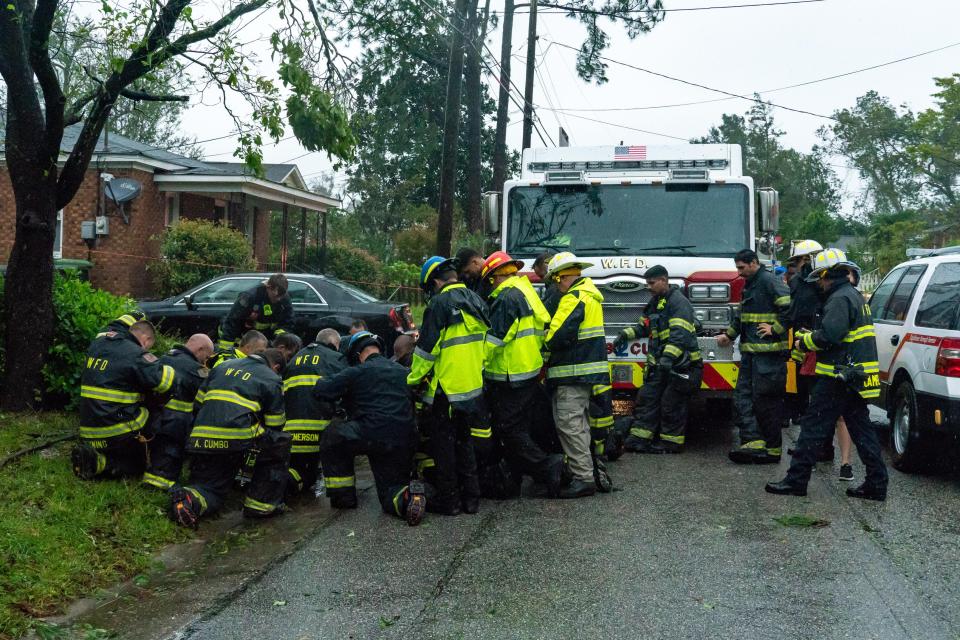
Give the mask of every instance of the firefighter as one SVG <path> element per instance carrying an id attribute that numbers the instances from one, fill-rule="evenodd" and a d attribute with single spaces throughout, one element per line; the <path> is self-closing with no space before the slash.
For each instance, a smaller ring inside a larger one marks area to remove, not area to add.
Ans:
<path id="1" fill-rule="evenodd" d="M 319 380 L 312 391 L 318 399 L 325 402 L 341 401 L 350 420 L 331 423 L 323 433 L 320 444 L 321 459 L 331 506 L 335 508 L 357 508 L 357 498 L 354 460 L 357 455 L 367 455 L 383 511 L 406 520 L 410 526 L 419 525 L 428 505 L 423 481 L 410 479 L 417 438 L 412 402 L 407 384 L 407 369 L 383 356 L 386 347 L 381 338 L 369 332 L 360 332 L 351 337 L 347 358 L 352 365 L 332 377 Z"/>
<path id="2" fill-rule="evenodd" d="M 533 270 L 539 279 L 543 286 L 540 290 L 540 296 L 547 310 L 552 316 L 555 312 L 559 303 L 560 294 L 554 281 L 547 277 L 547 273 L 549 261 L 555 254 L 552 252 L 543 252 L 536 257 L 533 264 Z"/>
<path id="3" fill-rule="evenodd" d="M 280 373 L 284 366 L 283 356 L 278 349 L 267 349 L 261 353 L 228 362 L 212 370 L 197 396 L 199 407 L 187 444 L 190 472 L 187 486 L 175 486 L 170 495 L 169 516 L 180 525 L 195 528 L 200 518 L 215 513 L 221 508 L 239 470 L 240 483 L 244 490 L 243 511 L 245 517 L 262 518 L 282 513 L 292 435 L 283 431 L 285 416 Z"/>
<path id="4" fill-rule="evenodd" d="M 289 363 L 292 359 L 303 347 L 302 340 L 295 334 L 287 332 L 277 336 L 273 341 L 271 347 L 279 349 L 284 356 L 284 362 Z"/>
<path id="5" fill-rule="evenodd" d="M 330 378 L 347 368 L 346 357 L 339 352 L 340 336 L 336 329 L 326 328 L 318 333 L 315 341 L 294 355 L 284 370 L 283 389 L 287 418 L 284 431 L 291 434 L 292 442 L 289 472 L 292 480 L 288 485 L 288 493 L 308 491 L 315 485 L 319 475 L 320 439 L 334 414 L 325 403 L 318 402 L 312 390 L 319 380 Z"/>
<path id="6" fill-rule="evenodd" d="M 754 251 L 746 249 L 735 254 L 734 260 L 738 272 L 746 281 L 739 310 L 734 316 L 732 324 L 716 339 L 719 347 L 727 347 L 739 335 L 741 359 L 737 383 L 734 393 L 734 404 L 740 436 L 740 445 L 729 453 L 729 458 L 737 464 L 764 463 L 778 463 L 781 457 L 782 438 L 781 433 L 786 391 L 786 362 L 789 351 L 788 337 L 790 298 L 786 285 L 763 267 Z"/>
<path id="7" fill-rule="evenodd" d="M 646 306 L 638 324 L 621 331 L 613 345 L 619 350 L 631 340 L 641 337 L 649 338 L 643 385 L 639 389 L 629 436 L 626 443 L 626 450 L 641 453 L 680 453 L 684 448 L 689 399 L 699 389 L 702 376 L 703 364 L 697 341 L 695 312 L 688 299 L 678 290 L 670 286 L 667 269 L 659 264 L 645 271 L 646 284 L 654 296 Z"/>
<path id="8" fill-rule="evenodd" d="M 482 254 L 471 248 L 465 247 L 457 251 L 455 258 L 455 262 L 458 273 L 458 280 L 482 299 L 486 298 L 486 285 L 481 275 L 484 264 L 484 259 Z"/>
<path id="9" fill-rule="evenodd" d="M 599 482 L 595 476 L 595 467 L 591 452 L 591 436 L 589 426 L 589 407 L 594 385 L 611 385 L 601 303 L 603 298 L 590 278 L 582 278 L 581 270 L 593 264 L 581 261 L 571 252 L 561 252 L 550 260 L 547 276 L 555 280 L 562 295 L 545 337 L 545 346 L 550 353 L 547 370 L 547 382 L 553 393 L 552 409 L 557 432 L 566 457 L 571 481 L 558 492 L 560 498 L 576 498 L 595 494 Z"/>
<path id="10" fill-rule="evenodd" d="M 269 344 L 267 338 L 260 332 L 256 330 L 249 330 L 242 335 L 238 346 L 231 345 L 226 348 L 217 350 L 207 359 L 206 364 L 208 369 L 212 369 L 229 360 L 241 359 L 251 355 L 261 353 L 268 348 Z"/>
<path id="11" fill-rule="evenodd" d="M 245 330 L 255 329 L 272 338 L 286 332 L 292 332 L 294 324 L 294 310 L 288 293 L 288 281 L 285 275 L 277 273 L 272 275 L 259 285 L 239 295 L 228 314 L 222 321 L 219 328 L 219 337 L 217 345 L 219 349 L 227 349 L 232 346 Z"/>
<path id="12" fill-rule="evenodd" d="M 470 429 L 482 421 L 486 413 L 483 392 L 484 339 L 489 326 L 486 305 L 475 293 L 458 281 L 454 260 L 434 255 L 421 266 L 420 283 L 429 298 L 407 382 L 414 388 L 426 387 L 421 394 L 422 402 L 430 407 L 430 434 L 431 456 L 436 463 L 435 474 L 437 494 L 431 501 L 431 511 L 449 515 L 478 512 L 480 494 L 475 453 Z"/>
<path id="13" fill-rule="evenodd" d="M 142 480 L 144 484 L 168 491 L 179 480 L 185 456 L 184 450 L 193 422 L 194 403 L 198 391 L 210 371 L 203 364 L 213 351 L 213 343 L 207 334 L 194 334 L 182 345 L 176 345 L 160 358 L 159 362 L 173 368 L 177 382 L 170 397 L 156 417 L 151 422 L 151 438 L 148 444 L 148 464 Z"/>
<path id="14" fill-rule="evenodd" d="M 829 248 L 817 254 L 808 281 L 816 282 L 826 296 L 820 328 L 812 332 L 802 332 L 797 337 L 795 347 L 804 352 L 817 352 L 816 379 L 807 410 L 801 419 L 801 431 L 789 470 L 783 480 L 765 485 L 768 493 L 804 496 L 818 452 L 832 439 L 837 418 L 843 417 L 851 437 L 866 468 L 866 480 L 861 486 L 847 490 L 847 496 L 882 501 L 886 498 L 888 478 L 876 429 L 870 421 L 867 400 L 879 397 L 880 391 L 878 355 L 870 308 L 848 279 L 848 269 L 859 274 L 859 268 L 848 260 L 842 250 Z"/>
<path id="15" fill-rule="evenodd" d="M 80 478 L 86 480 L 98 477 L 116 478 L 141 476 L 146 466 L 146 440 L 141 433 L 148 420 L 149 412 L 143 401 L 143 394 L 166 394 L 173 388 L 175 377 L 174 368 L 159 362 L 157 357 L 149 352 L 155 341 L 155 329 L 149 322 L 139 321 L 132 324 L 122 333 L 108 331 L 91 342 L 81 376 L 80 441 L 71 452 L 72 471 Z"/>
<path id="16" fill-rule="evenodd" d="M 547 486 L 550 495 L 555 496 L 559 493 L 563 459 L 560 454 L 548 455 L 532 439 L 530 429 L 536 419 L 536 394 L 543 362 L 542 353 L 544 327 L 550 322 L 550 316 L 527 277 L 517 275 L 521 262 L 513 260 L 506 252 L 498 251 L 487 257 L 481 274 L 490 290 L 490 328 L 486 335 L 486 351 L 484 369 L 488 397 L 497 441 L 501 444 L 515 479 L 527 475 Z"/>

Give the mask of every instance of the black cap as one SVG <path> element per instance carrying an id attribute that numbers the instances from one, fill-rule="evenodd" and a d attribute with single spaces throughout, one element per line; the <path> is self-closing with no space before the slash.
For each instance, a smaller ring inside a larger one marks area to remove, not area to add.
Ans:
<path id="1" fill-rule="evenodd" d="M 668 278 L 668 272 L 666 268 L 661 265 L 655 265 L 647 269 L 643 277 L 646 279 L 661 278 Z"/>

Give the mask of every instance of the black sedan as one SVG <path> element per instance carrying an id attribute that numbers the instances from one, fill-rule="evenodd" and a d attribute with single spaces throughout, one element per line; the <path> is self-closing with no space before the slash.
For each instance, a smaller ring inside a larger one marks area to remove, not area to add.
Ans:
<path id="1" fill-rule="evenodd" d="M 294 308 L 296 333 L 307 343 L 313 340 L 319 330 L 325 328 L 333 328 L 345 335 L 354 319 L 363 319 L 371 331 L 383 337 L 390 352 L 394 339 L 401 333 L 415 329 L 409 307 L 406 303 L 395 303 L 382 301 L 351 285 L 332 277 L 321 275 L 288 273 L 289 293 Z M 224 275 L 203 283 L 184 293 L 159 301 L 140 301 L 139 306 L 162 331 L 187 336 L 197 333 L 206 333 L 215 339 L 220 321 L 225 317 L 239 294 L 253 288 L 269 277 L 270 273 L 238 273 Z"/>

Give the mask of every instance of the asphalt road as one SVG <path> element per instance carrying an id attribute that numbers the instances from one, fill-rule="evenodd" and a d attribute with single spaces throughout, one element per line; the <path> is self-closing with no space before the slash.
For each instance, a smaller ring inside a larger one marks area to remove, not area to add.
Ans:
<path id="1" fill-rule="evenodd" d="M 786 466 L 739 467 L 725 460 L 731 434 L 702 413 L 696 416 L 687 452 L 679 456 L 627 456 L 610 466 L 617 492 L 574 501 L 554 501 L 530 496 L 507 502 L 485 501 L 479 515 L 448 518 L 433 516 L 417 529 L 381 514 L 371 489 L 362 494 L 360 509 L 340 515 L 232 601 L 206 613 L 175 636 L 184 639 L 243 638 L 311 639 L 330 638 L 732 638 L 960 639 L 960 475 L 918 477 L 892 472 L 889 496 L 885 504 L 848 499 L 832 465 L 819 464 L 806 499 L 764 494 L 763 483 L 781 477 Z M 830 523 L 819 527 L 783 526 L 775 518 L 801 514 Z M 862 466 L 855 460 L 855 474 L 862 479 Z"/>

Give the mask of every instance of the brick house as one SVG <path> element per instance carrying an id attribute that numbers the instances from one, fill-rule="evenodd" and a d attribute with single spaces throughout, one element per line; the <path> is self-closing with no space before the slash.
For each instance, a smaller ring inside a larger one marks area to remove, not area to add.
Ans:
<path id="1" fill-rule="evenodd" d="M 270 226 L 273 215 L 281 214 L 285 232 L 291 215 L 293 224 L 321 223 L 327 210 L 341 206 L 339 200 L 308 191 L 298 167 L 293 164 L 264 165 L 265 175 L 262 179 L 250 173 L 242 163 L 199 161 L 111 133 L 101 137 L 92 158 L 84 181 L 75 197 L 59 214 L 54 259 L 66 261 L 90 261 L 89 279 L 94 285 L 112 292 L 137 298 L 151 296 L 152 284 L 145 265 L 158 258 L 158 242 L 153 238 L 180 219 L 204 219 L 217 221 L 243 232 L 252 246 L 259 268 L 266 269 L 270 258 Z M 0 145 L 0 263 L 5 264 L 12 248 L 15 229 L 15 204 L 10 180 Z M 120 207 L 104 194 L 105 176 L 135 179 L 142 186 L 139 196 Z M 82 222 L 94 222 L 97 227 L 96 239 L 89 244 L 81 238 Z M 62 145 L 65 150 L 71 149 L 80 130 L 80 124 L 66 129 Z M 281 260 L 286 261 L 286 233 L 282 233 Z"/>

